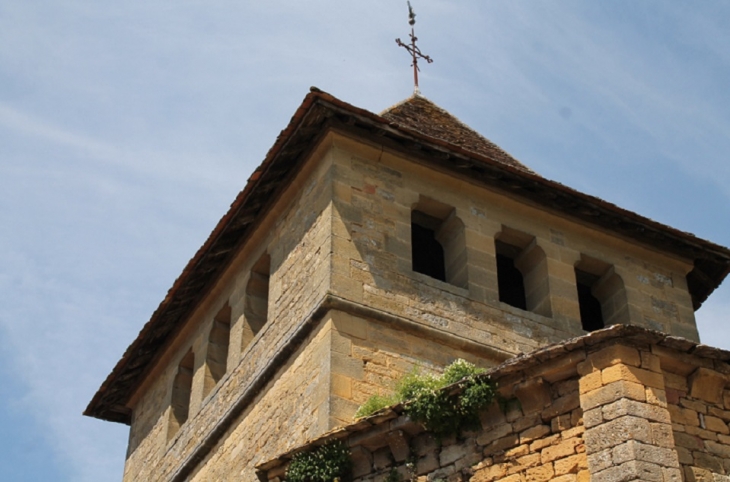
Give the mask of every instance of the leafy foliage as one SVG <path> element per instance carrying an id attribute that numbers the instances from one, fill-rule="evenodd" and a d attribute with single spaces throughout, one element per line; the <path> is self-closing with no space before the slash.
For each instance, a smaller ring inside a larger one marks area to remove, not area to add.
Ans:
<path id="1" fill-rule="evenodd" d="M 477 428 L 479 424 L 478 412 L 487 406 L 495 399 L 496 391 L 493 383 L 485 378 L 477 376 L 485 371 L 466 361 L 459 359 L 448 366 L 440 376 L 424 375 L 415 370 L 400 380 L 392 397 L 375 396 L 370 398 L 357 412 L 356 417 L 366 416 L 380 409 L 398 402 L 407 402 L 403 408 L 410 418 L 421 423 L 438 437 L 459 433 L 463 430 Z M 462 391 L 456 396 L 451 396 L 442 388 L 458 383 Z"/>
<path id="2" fill-rule="evenodd" d="M 360 406 L 355 414 L 355 418 L 358 418 L 370 415 L 386 407 L 393 405 L 399 402 L 394 395 L 385 396 L 379 395 L 373 395 Z"/>
<path id="3" fill-rule="evenodd" d="M 352 462 L 350 452 L 346 445 L 340 441 L 336 440 L 325 444 L 312 451 L 298 454 L 293 458 L 286 472 L 286 482 L 331 482 L 348 480 L 352 469 Z"/>

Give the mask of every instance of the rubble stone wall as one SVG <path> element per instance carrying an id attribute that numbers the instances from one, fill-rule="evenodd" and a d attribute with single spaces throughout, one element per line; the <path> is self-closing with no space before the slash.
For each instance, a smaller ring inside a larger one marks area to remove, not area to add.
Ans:
<path id="1" fill-rule="evenodd" d="M 393 479 L 393 471 L 404 481 L 493 482 L 585 481 L 604 482 L 653 481 L 658 482 L 730 481 L 730 402 L 728 353 L 684 340 L 649 332 L 616 328 L 599 333 L 602 339 L 584 337 L 509 361 L 492 369 L 489 374 L 498 387 L 502 402 L 482 412 L 479 430 L 437 440 L 424 427 L 409 420 L 400 405 L 342 427 L 291 452 L 281 454 L 257 467 L 261 476 L 273 482 L 284 480 L 287 463 L 298 450 L 311 450 L 328 439 L 340 439 L 351 448 L 356 482 L 382 482 Z M 621 334 L 632 333 L 626 340 Z"/>

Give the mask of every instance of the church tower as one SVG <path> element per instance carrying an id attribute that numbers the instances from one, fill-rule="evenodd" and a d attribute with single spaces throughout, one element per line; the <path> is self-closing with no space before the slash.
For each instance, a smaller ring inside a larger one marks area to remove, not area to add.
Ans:
<path id="1" fill-rule="evenodd" d="M 277 480 L 288 458 L 279 456 L 335 430 L 359 455 L 357 478 L 380 481 L 387 470 L 377 459 L 380 448 L 351 439 L 365 429 L 416 437 L 415 429 L 384 426 L 403 417 L 352 424 L 355 411 L 370 395 L 385 392 L 416 366 L 437 371 L 459 358 L 504 375 L 505 361 L 526 359 L 520 381 L 500 381 L 500 390 L 521 400 L 521 414 L 501 421 L 517 434 L 514 445 L 501 446 L 502 454 L 525 443 L 521 432 L 540 426 L 531 436 L 547 440 L 559 431 L 584 430 L 582 392 L 589 374 L 624 364 L 636 372 L 646 358 L 658 372 L 659 360 L 679 359 L 670 380 L 693 375 L 684 393 L 698 397 L 700 387 L 719 385 L 721 411 L 724 386 L 712 373 L 725 374 L 710 355 L 697 362 L 671 356 L 650 349 L 666 340 L 682 340 L 686 357 L 700 342 L 693 313 L 730 272 L 730 251 L 540 176 L 426 98 L 417 94 L 377 115 L 313 88 L 243 189 L 90 402 L 85 415 L 131 425 L 124 481 L 200 481 Z M 507 480 L 508 472 L 488 479 L 483 471 L 497 463 L 491 454 L 457 469 L 440 451 L 435 467 L 420 465 L 419 477 L 443 470 L 445 475 L 482 473 L 480 480 Z M 565 457 L 582 457 L 564 480 L 576 480 L 588 470 L 586 455 L 606 450 L 580 438 Z M 593 344 L 575 339 L 625 344 L 608 362 L 591 352 L 568 357 Z M 536 376 L 539 364 L 570 357 L 565 369 Z M 514 474 L 548 466 L 557 481 L 557 459 L 537 456 L 542 462 Z M 566 411 L 544 412 L 569 394 L 575 394 Z M 665 473 L 676 475 L 679 450 L 673 447 Z M 494 441 L 474 434 L 471 446 L 490 447 Z M 390 444 L 389 464 L 404 463 Z M 537 396 L 541 417 L 528 419 Z M 410 441 L 417 464 L 427 459 Z M 524 456 L 547 450 L 527 445 Z M 594 371 L 578 365 L 595 358 Z M 662 382 L 666 418 L 668 387 Z"/>

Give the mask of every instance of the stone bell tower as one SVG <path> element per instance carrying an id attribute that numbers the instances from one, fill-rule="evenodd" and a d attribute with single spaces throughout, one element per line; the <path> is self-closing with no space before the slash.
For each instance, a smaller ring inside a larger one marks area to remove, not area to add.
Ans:
<path id="1" fill-rule="evenodd" d="M 124 480 L 256 480 L 255 467 L 338 427 L 352 427 L 354 410 L 370 395 L 390 389 L 395 381 L 416 366 L 437 370 L 460 357 L 488 369 L 515 357 L 614 325 L 634 325 L 698 343 L 694 312 L 729 272 L 730 251 L 544 178 L 422 96 L 416 95 L 376 115 L 313 88 L 256 171 L 90 402 L 85 415 L 131 425 Z M 535 386 L 549 405 L 557 378 L 543 377 Z"/>

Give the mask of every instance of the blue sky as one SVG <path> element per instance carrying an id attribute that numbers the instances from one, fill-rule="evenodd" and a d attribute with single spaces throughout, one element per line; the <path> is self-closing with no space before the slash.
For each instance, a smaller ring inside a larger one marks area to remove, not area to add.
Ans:
<path id="1" fill-rule="evenodd" d="M 101 481 L 122 479 L 127 427 L 80 416 L 88 401 L 255 168 L 313 84 L 353 104 L 378 112 L 410 95 L 412 78 L 407 55 L 393 40 L 408 34 L 406 2 L 388 0 L 218 1 L 3 0 L 0 4 L 0 431 L 0 471 L 7 480 Z M 420 47 L 436 61 L 421 68 L 421 92 L 544 176 L 723 245 L 730 245 L 730 30 L 730 3 L 725 1 L 615 0 L 608 2 L 576 1 L 414 0 Z M 730 349 L 730 333 L 723 327 L 730 307 L 730 287 L 725 283 L 697 314 L 703 341 Z"/>

